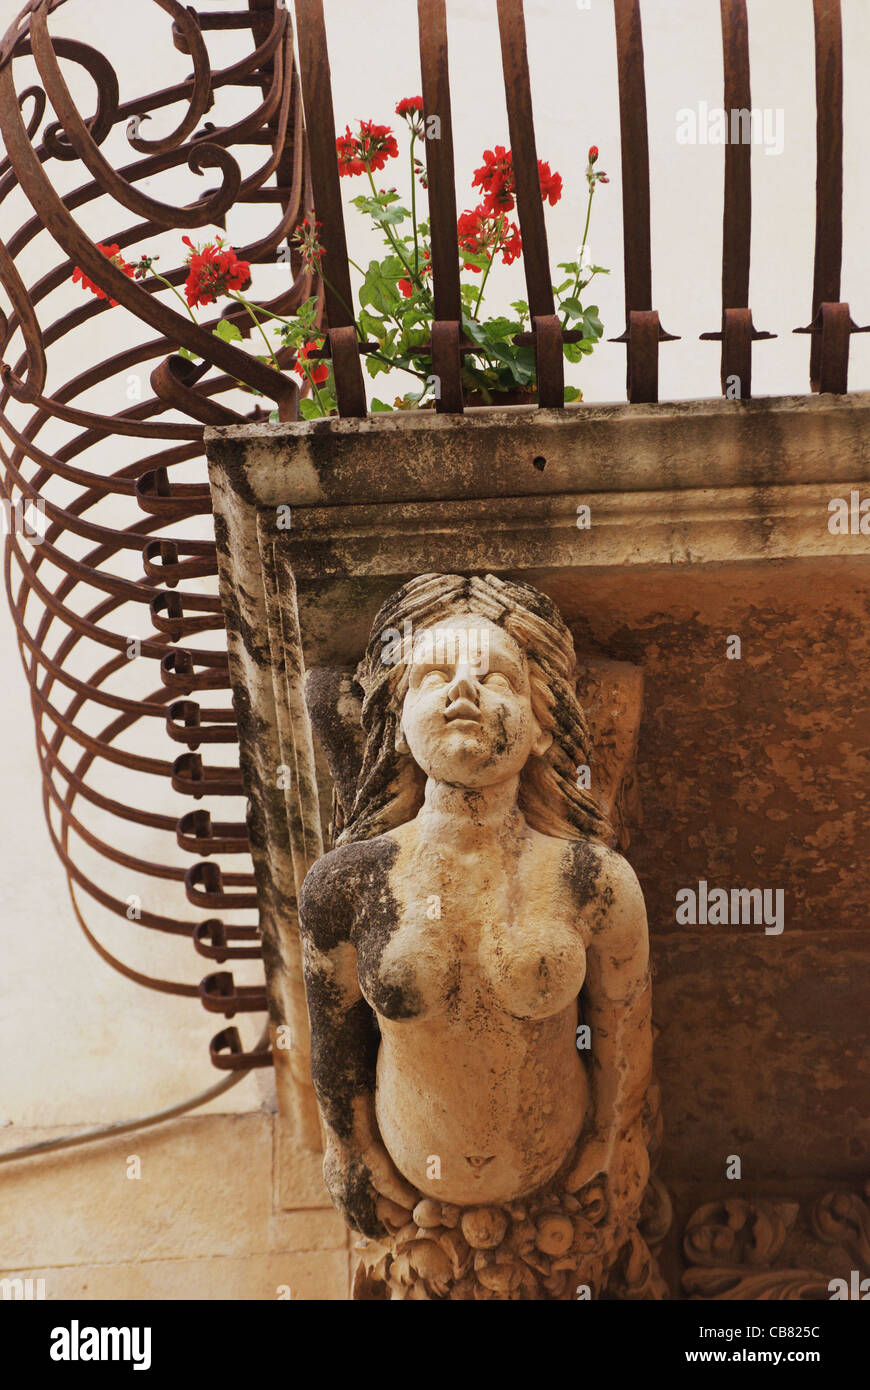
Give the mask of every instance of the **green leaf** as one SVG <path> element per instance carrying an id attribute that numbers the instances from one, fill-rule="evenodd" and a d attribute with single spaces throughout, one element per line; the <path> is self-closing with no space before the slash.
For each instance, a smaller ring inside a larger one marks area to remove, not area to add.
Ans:
<path id="1" fill-rule="evenodd" d="M 484 346 L 488 345 L 488 340 L 486 332 L 483 326 L 479 324 L 473 319 L 469 317 L 463 316 L 462 325 L 465 332 L 475 343 Z"/>
<path id="2" fill-rule="evenodd" d="M 577 363 L 581 361 L 584 356 L 589 355 L 593 352 L 596 344 L 596 340 L 588 338 L 584 338 L 575 343 L 564 344 L 564 353 L 567 360 L 572 363 Z"/>
<path id="3" fill-rule="evenodd" d="M 388 374 L 392 369 L 391 365 L 382 361 L 381 359 L 370 354 L 366 355 L 366 368 L 370 377 L 373 379 L 382 374 Z"/>
<path id="4" fill-rule="evenodd" d="M 460 248 L 459 254 L 461 261 L 464 266 L 474 266 L 482 271 L 486 269 L 490 262 L 490 257 L 483 253 L 476 253 Z"/>
<path id="5" fill-rule="evenodd" d="M 299 332 L 308 331 L 308 336 L 312 336 L 313 331 L 318 331 L 317 321 L 318 313 L 318 302 L 316 296 L 312 296 L 303 303 L 299 308 L 295 327 Z"/>
<path id="6" fill-rule="evenodd" d="M 300 414 L 302 418 L 308 420 L 322 417 L 322 412 L 316 399 L 309 397 L 305 397 L 300 400 L 299 405 Z"/>
<path id="7" fill-rule="evenodd" d="M 382 212 L 379 220 L 385 225 L 391 226 L 399 224 L 410 216 L 409 210 L 403 207 L 400 206 L 386 209 Z"/>
<path id="8" fill-rule="evenodd" d="M 419 355 L 421 350 L 429 343 L 431 334 L 428 324 L 424 327 L 409 330 L 402 339 L 399 347 L 402 354 L 410 356 Z"/>
<path id="9" fill-rule="evenodd" d="M 360 211 L 367 211 L 373 207 L 380 209 L 398 201 L 400 195 L 396 189 L 380 190 L 373 198 L 365 193 L 350 200 L 353 206 L 357 207 Z"/>
<path id="10" fill-rule="evenodd" d="M 598 306 L 589 306 L 583 315 L 583 331 L 585 337 L 595 340 L 599 339 L 603 335 L 604 327 L 598 315 Z"/>
<path id="11" fill-rule="evenodd" d="M 398 280 L 407 274 L 398 257 L 387 257 L 384 262 L 371 261 L 360 290 L 360 305 L 370 305 L 381 314 L 391 315 L 398 306 L 402 298 L 396 287 Z"/>
<path id="12" fill-rule="evenodd" d="M 365 337 L 375 339 L 383 345 L 387 334 L 388 326 L 386 319 L 370 314 L 366 309 L 361 309 L 358 318 L 359 325 Z"/>
<path id="13" fill-rule="evenodd" d="M 371 402 L 371 413 L 392 413 L 393 407 L 383 402 L 377 398 L 373 398 Z"/>
<path id="14" fill-rule="evenodd" d="M 582 398 L 582 393 L 578 388 L 571 386 L 566 386 L 564 389 L 564 399 L 566 403 L 581 400 Z"/>
<path id="15" fill-rule="evenodd" d="M 563 313 L 567 313 L 571 319 L 578 319 L 584 317 L 584 310 L 582 305 L 578 299 L 574 297 L 567 297 L 560 302 L 559 307 Z"/>
<path id="16" fill-rule="evenodd" d="M 196 363 L 202 359 L 200 357 L 184 347 L 179 347 L 177 351 L 176 355 L 180 356 L 185 359 Z"/>
<path id="17" fill-rule="evenodd" d="M 238 326 L 234 323 L 225 319 L 221 319 L 213 330 L 213 335 L 225 342 L 229 342 L 243 339 L 243 336 Z"/>
<path id="18" fill-rule="evenodd" d="M 428 307 L 415 301 L 411 301 L 408 308 L 401 315 L 402 327 L 406 334 L 411 334 L 413 329 L 420 324 L 429 324 L 431 317 Z M 428 332 L 421 337 L 420 341 L 428 340 Z"/>
<path id="19" fill-rule="evenodd" d="M 490 356 L 503 365 L 507 369 L 511 380 L 519 384 L 526 384 L 531 377 L 533 364 L 533 351 L 531 355 L 531 361 L 524 359 L 524 350 L 511 345 L 502 346 L 496 343 L 490 343 L 487 350 Z"/>
<path id="20" fill-rule="evenodd" d="M 483 325 L 487 340 L 491 342 L 501 343 L 507 346 L 514 333 L 520 332 L 521 326 L 518 322 L 502 317 L 487 320 Z"/>
<path id="21" fill-rule="evenodd" d="M 397 202 L 399 194 L 386 191 L 381 193 L 375 198 L 368 197 L 361 195 L 351 200 L 353 205 L 362 213 L 372 217 L 375 221 L 388 225 L 397 225 L 410 216 L 409 211 L 402 206 L 391 206 Z"/>

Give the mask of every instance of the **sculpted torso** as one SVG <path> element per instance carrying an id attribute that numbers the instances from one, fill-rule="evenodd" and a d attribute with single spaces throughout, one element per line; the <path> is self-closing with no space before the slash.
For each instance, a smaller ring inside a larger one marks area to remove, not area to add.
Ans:
<path id="1" fill-rule="evenodd" d="M 579 993 L 585 978 L 585 930 L 572 890 L 572 848 L 523 826 L 511 842 L 458 845 L 416 822 L 391 834 L 383 859 L 392 861 L 385 875 L 396 922 L 387 939 L 360 914 L 356 941 L 361 989 L 378 1017 L 381 1037 L 377 1068 L 376 1117 L 386 1146 L 401 1172 L 424 1193 L 459 1203 L 507 1200 L 530 1191 L 553 1175 L 578 1137 L 587 1109 L 586 1071 L 575 1046 Z M 440 1178 L 429 1178 L 435 1156 Z"/>
<path id="2" fill-rule="evenodd" d="M 621 857 L 592 839 L 546 835 L 529 824 L 519 804 L 519 777 L 530 757 L 544 757 L 554 740 L 534 715 L 524 653 L 500 627 L 472 615 L 453 620 L 451 641 L 462 624 L 488 625 L 488 661 L 475 666 L 460 642 L 410 661 L 397 743 L 427 775 L 423 804 L 411 818 L 378 835 L 343 845 L 320 859 L 306 879 L 300 904 L 312 1040 L 312 1072 L 327 1131 L 325 1174 L 331 1192 L 357 1229 L 377 1236 L 379 1196 L 411 1209 L 422 1194 L 462 1206 L 513 1202 L 559 1175 L 570 1191 L 630 1160 L 635 1191 L 647 1177 L 639 1137 L 640 1109 L 650 1070 L 646 934 L 642 899 L 632 871 Z M 581 1056 L 576 1044 L 580 990 L 596 1046 Z"/>

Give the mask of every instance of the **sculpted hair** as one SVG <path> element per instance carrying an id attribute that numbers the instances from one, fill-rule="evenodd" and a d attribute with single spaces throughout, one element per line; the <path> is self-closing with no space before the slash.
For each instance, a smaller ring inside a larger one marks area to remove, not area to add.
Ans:
<path id="1" fill-rule="evenodd" d="M 528 663 L 532 709 L 541 728 L 553 734 L 551 746 L 543 756 L 531 755 L 520 777 L 519 805 L 532 828 L 560 839 L 591 838 L 612 846 L 614 833 L 592 793 L 576 786 L 577 767 L 589 763 L 589 730 L 575 692 L 575 653 L 571 634 L 554 604 L 543 594 L 525 583 L 486 576 L 427 574 L 411 580 L 388 599 L 375 618 L 366 652 L 355 676 L 364 692 L 362 711 L 365 751 L 353 808 L 338 843 L 370 839 L 412 819 L 423 804 L 425 776 L 410 755 L 396 750 L 412 643 L 395 641 L 397 660 L 385 661 L 386 634 L 404 634 L 407 621 L 413 634 L 456 616 L 472 614 L 489 620 L 510 635 L 524 653 Z"/>

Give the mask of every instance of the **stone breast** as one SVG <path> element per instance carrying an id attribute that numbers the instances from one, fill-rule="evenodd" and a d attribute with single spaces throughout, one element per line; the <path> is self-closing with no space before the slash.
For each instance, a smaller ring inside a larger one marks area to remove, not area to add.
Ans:
<path id="1" fill-rule="evenodd" d="M 577 996 L 585 978 L 586 958 L 578 922 L 553 893 L 509 893 L 507 884 L 493 885 L 487 893 L 469 892 L 462 902 L 442 893 L 421 894 L 408 901 L 404 894 L 396 894 L 397 919 L 393 932 L 375 941 L 362 932 L 357 943 L 360 985 L 371 1007 L 388 1019 L 418 1018 L 446 1014 L 463 1017 L 480 1008 L 494 1006 L 519 1019 L 541 1019 L 562 1012 Z"/>

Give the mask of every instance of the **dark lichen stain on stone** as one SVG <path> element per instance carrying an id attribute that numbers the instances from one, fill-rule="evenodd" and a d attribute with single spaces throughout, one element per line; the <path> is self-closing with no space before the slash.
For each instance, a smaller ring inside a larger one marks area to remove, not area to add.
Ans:
<path id="1" fill-rule="evenodd" d="M 459 1016 L 462 974 L 462 968 L 461 961 L 457 959 L 451 961 L 448 966 L 447 977 L 447 986 L 444 997 L 447 1015 L 455 1021 Z"/>
<path id="2" fill-rule="evenodd" d="M 349 1006 L 332 980 L 318 967 L 306 964 L 305 980 L 311 1026 L 311 1075 L 326 1121 L 343 1141 L 349 1143 L 353 1134 L 353 1104 L 355 1097 L 374 1092 L 379 1033 L 369 999 L 386 1018 L 410 1017 L 419 1011 L 420 1001 L 415 991 L 398 980 L 382 982 L 379 969 L 383 951 L 398 924 L 398 908 L 389 886 L 389 873 L 398 852 L 398 844 L 384 835 L 375 839 L 340 846 L 317 861 L 305 879 L 300 897 L 300 925 L 303 936 L 320 953 L 327 955 L 346 942 L 356 948 L 360 982 L 368 995 Z"/>
<path id="3" fill-rule="evenodd" d="M 564 872 L 579 911 L 602 896 L 598 883 L 602 868 L 601 848 L 594 846 L 587 840 L 570 841 L 563 860 Z"/>
<path id="4" fill-rule="evenodd" d="M 385 836 L 364 843 L 369 854 L 349 886 L 355 905 L 352 939 L 356 947 L 360 982 L 373 1006 L 383 1016 L 392 1020 L 414 1017 L 421 1009 L 421 1000 L 410 978 L 410 971 L 392 969 L 389 979 L 384 977 L 382 966 L 383 955 L 389 941 L 399 926 L 399 908 L 389 883 L 389 873 L 398 852 L 397 844 Z"/>
<path id="5" fill-rule="evenodd" d="M 256 506 L 257 498 L 247 476 L 248 451 L 244 444 L 240 450 L 236 441 L 227 441 L 225 446 L 221 441 L 212 440 L 210 444 L 209 452 L 212 462 L 217 464 L 222 470 L 227 482 L 237 496 L 252 506 Z"/>
<path id="6" fill-rule="evenodd" d="M 363 690 L 352 679 L 352 672 L 332 669 L 321 669 L 308 672 L 305 689 L 306 703 L 315 732 L 324 750 L 329 769 L 337 788 L 345 818 L 350 817 L 364 751 L 362 728 L 347 717 L 347 710 L 354 699 L 358 706 L 362 704 Z M 343 694 L 341 688 L 345 682 L 348 687 Z"/>
<path id="7" fill-rule="evenodd" d="M 333 1163 L 327 1158 L 324 1164 L 324 1177 L 334 1201 L 352 1227 L 362 1234 L 372 1239 L 383 1237 L 385 1229 L 378 1219 L 376 1210 L 377 1194 L 372 1184 L 370 1171 L 359 1158 L 353 1158 L 344 1163 Z"/>
<path id="8" fill-rule="evenodd" d="M 509 749 L 509 738 L 505 724 L 506 708 L 500 704 L 494 712 L 497 723 L 497 730 L 493 730 L 491 749 L 487 761 L 495 765 Z"/>

